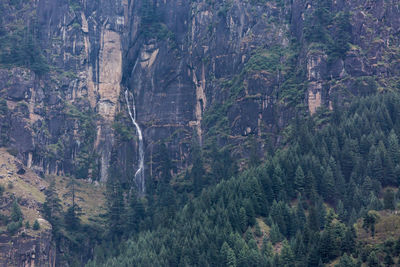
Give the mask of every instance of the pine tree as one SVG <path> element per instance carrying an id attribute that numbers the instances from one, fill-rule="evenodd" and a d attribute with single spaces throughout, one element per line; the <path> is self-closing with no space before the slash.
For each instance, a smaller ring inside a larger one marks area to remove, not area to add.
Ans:
<path id="1" fill-rule="evenodd" d="M 272 244 L 275 244 L 281 241 L 282 239 L 282 235 L 277 224 L 273 223 L 270 229 L 270 239 Z"/>
<path id="2" fill-rule="evenodd" d="M 391 130 L 388 140 L 388 152 L 391 159 L 395 166 L 396 165 L 400 163 L 400 149 L 398 141 L 398 138 L 394 130 Z"/>
<path id="3" fill-rule="evenodd" d="M 282 266 L 288 267 L 290 266 L 294 266 L 295 264 L 294 259 L 294 255 L 292 250 L 287 240 L 285 239 L 282 243 L 281 258 L 280 260 L 282 264 Z"/>
<path id="4" fill-rule="evenodd" d="M 205 182 L 204 180 L 204 176 L 205 172 L 203 164 L 203 160 L 201 152 L 200 147 L 196 146 L 192 149 L 193 165 L 191 172 L 191 176 L 193 181 L 193 190 L 196 196 L 198 196 L 201 192 Z"/>
<path id="5" fill-rule="evenodd" d="M 36 221 L 35 219 L 32 229 L 36 231 L 40 229 L 40 225 L 37 219 Z"/>
<path id="6" fill-rule="evenodd" d="M 342 241 L 342 251 L 349 253 L 353 253 L 356 245 L 356 232 L 353 226 L 351 225 L 350 227 L 346 229 L 345 235 Z"/>
<path id="7" fill-rule="evenodd" d="M 295 178 L 294 182 L 296 190 L 300 193 L 303 193 L 304 189 L 304 185 L 305 181 L 304 173 L 300 165 L 299 165 L 296 170 L 295 174 Z"/>
<path id="8" fill-rule="evenodd" d="M 333 202 L 335 199 L 335 192 L 336 194 L 335 187 L 335 183 L 333 175 L 333 173 L 330 167 L 328 166 L 326 170 L 322 179 L 322 196 L 324 196 L 325 200 L 331 202 Z"/>
<path id="9" fill-rule="evenodd" d="M 272 243 L 266 238 L 268 237 L 264 237 L 261 249 L 262 254 L 268 258 L 271 258 L 273 255 L 273 248 Z"/>
<path id="10" fill-rule="evenodd" d="M 146 215 L 145 212 L 145 208 L 141 200 L 136 198 L 138 197 L 132 191 L 131 195 L 129 205 L 127 212 L 127 226 L 128 232 L 132 232 L 135 233 L 140 231 L 140 222 L 144 219 Z"/>
<path id="11" fill-rule="evenodd" d="M 377 212 L 375 211 L 370 211 L 366 213 L 363 219 L 363 226 L 362 226 L 366 231 L 370 230 L 371 231 L 371 235 L 374 236 L 375 234 L 375 225 L 379 219 L 379 216 Z"/>
<path id="12" fill-rule="evenodd" d="M 390 266 L 394 265 L 395 262 L 394 261 L 392 256 L 388 253 L 387 253 L 384 258 L 385 267 L 386 266 Z"/>
<path id="13" fill-rule="evenodd" d="M 61 225 L 61 220 L 63 212 L 62 209 L 61 202 L 56 191 L 55 184 L 55 180 L 53 179 L 50 183 L 49 187 L 48 188 L 45 192 L 46 197 L 43 206 L 43 211 L 46 219 L 51 223 L 53 231 L 53 233 L 57 234 Z"/>
<path id="14" fill-rule="evenodd" d="M 367 262 L 368 262 L 368 266 L 373 267 L 378 267 L 380 266 L 378 257 L 377 256 L 375 252 L 376 251 L 372 251 L 368 257 Z"/>
<path id="15" fill-rule="evenodd" d="M 312 172 L 310 171 L 308 171 L 307 176 L 305 183 L 305 191 L 307 198 L 311 200 L 311 201 L 315 201 L 317 192 L 316 191 L 316 183 L 315 178 Z"/>
<path id="16" fill-rule="evenodd" d="M 67 211 L 64 216 L 64 221 L 66 225 L 69 230 L 76 230 L 79 228 L 80 224 L 80 220 L 79 216 L 81 213 L 81 209 L 78 205 L 75 200 L 76 188 L 77 183 L 74 178 L 71 177 L 69 183 L 67 184 L 67 188 L 69 188 L 71 197 L 72 198 L 71 205 L 67 210 Z"/>
<path id="17" fill-rule="evenodd" d="M 14 200 L 13 203 L 11 213 L 11 218 L 13 222 L 18 222 L 22 220 L 23 219 L 23 215 L 19 205 L 18 204 L 16 200 Z"/>
<path id="18" fill-rule="evenodd" d="M 119 181 L 115 178 L 109 176 L 106 186 L 107 218 L 110 234 L 113 236 L 118 236 L 122 235 L 125 222 L 125 218 L 124 217 L 125 213 L 125 209 L 123 193 L 121 185 Z"/>
<path id="19" fill-rule="evenodd" d="M 335 265 L 335 267 L 356 267 L 356 265 L 353 259 L 346 253 L 340 258 L 339 264 Z"/>
<path id="20" fill-rule="evenodd" d="M 171 179 L 171 171 L 173 167 L 167 148 L 165 144 L 163 142 L 160 146 L 160 150 L 158 154 L 160 164 L 161 168 L 161 174 L 160 176 L 163 183 L 169 183 Z"/>
<path id="21" fill-rule="evenodd" d="M 240 227 L 243 233 L 244 232 L 245 232 L 247 228 L 248 224 L 248 220 L 245 208 L 243 207 L 242 206 L 239 210 L 239 215 Z"/>
<path id="22" fill-rule="evenodd" d="M 345 209 L 344 208 L 343 202 L 340 200 L 339 200 L 336 208 L 336 212 L 338 215 L 340 220 L 344 222 L 345 221 L 347 217 L 347 213 Z"/>
<path id="23" fill-rule="evenodd" d="M 395 208 L 395 195 L 392 189 L 387 189 L 389 190 L 386 190 L 383 197 L 384 207 L 386 209 L 394 210 Z"/>

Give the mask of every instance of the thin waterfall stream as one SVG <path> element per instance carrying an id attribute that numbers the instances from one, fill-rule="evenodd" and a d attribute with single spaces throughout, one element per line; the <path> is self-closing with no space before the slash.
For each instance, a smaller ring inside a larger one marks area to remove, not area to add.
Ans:
<path id="1" fill-rule="evenodd" d="M 134 95 L 132 95 L 132 110 L 129 103 L 129 93 L 127 88 L 125 91 L 125 98 L 128 110 L 129 115 L 134 126 L 135 126 L 138 138 L 139 151 L 138 168 L 135 174 L 135 180 L 137 187 L 138 191 L 143 194 L 144 192 L 145 194 L 145 187 L 144 166 L 144 161 L 143 140 L 143 135 L 141 129 L 139 125 L 136 121 L 136 109 Z M 132 113 L 133 110 L 133 115 Z"/>

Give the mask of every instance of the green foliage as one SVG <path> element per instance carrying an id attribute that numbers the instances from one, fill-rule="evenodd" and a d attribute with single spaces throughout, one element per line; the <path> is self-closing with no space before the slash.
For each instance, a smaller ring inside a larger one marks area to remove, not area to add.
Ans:
<path id="1" fill-rule="evenodd" d="M 73 120 L 77 121 L 80 130 L 79 133 L 79 138 L 82 142 L 79 149 L 74 162 L 75 166 L 74 173 L 75 177 L 80 179 L 84 179 L 89 177 L 89 170 L 91 170 L 91 178 L 95 178 L 98 174 L 98 156 L 95 152 L 93 147 L 97 135 L 96 130 L 96 115 L 94 111 L 90 109 L 88 111 L 87 109 L 81 110 L 77 106 L 70 104 L 66 104 L 65 108 L 65 112 L 68 117 Z M 63 154 L 63 146 L 60 139 L 58 144 L 57 142 L 55 155 L 58 157 Z"/>
<path id="2" fill-rule="evenodd" d="M 0 145 L 3 146 L 7 146 L 9 139 L 9 135 L 8 133 L 10 128 L 9 121 L 8 119 L 7 121 L 7 117 L 9 113 L 6 99 L 0 98 Z"/>
<path id="3" fill-rule="evenodd" d="M 392 189 L 389 189 L 385 191 L 383 198 L 384 204 L 384 208 L 387 209 L 394 210 L 395 208 L 395 195 Z"/>
<path id="4" fill-rule="evenodd" d="M 53 234 L 57 237 L 58 237 L 61 226 L 61 218 L 63 213 L 61 203 L 61 201 L 56 191 L 55 185 L 55 181 L 53 179 L 50 183 L 49 187 L 46 189 L 45 194 L 45 201 L 43 204 L 43 212 L 45 216 L 46 219 L 50 222 L 52 226 Z"/>
<path id="5" fill-rule="evenodd" d="M 326 0 L 318 1 L 320 0 L 310 2 L 313 9 L 311 13 L 307 14 L 303 31 L 304 38 L 309 43 L 315 43 L 319 44 L 321 49 L 327 53 L 328 57 L 328 63 L 331 63 L 338 59 L 345 57 L 350 48 L 352 28 L 350 21 L 350 11 L 340 12 L 334 14 L 332 10 L 332 0 Z"/>
<path id="6" fill-rule="evenodd" d="M 39 220 L 35 220 L 33 225 L 32 228 L 32 229 L 36 231 L 40 229 L 40 225 L 38 221 Z"/>
<path id="7" fill-rule="evenodd" d="M 365 229 L 373 233 L 378 218 L 372 208 L 381 209 L 383 205 L 379 199 L 382 187 L 390 186 L 399 187 L 399 181 L 394 179 L 398 162 L 398 151 L 389 147 L 398 145 L 397 137 L 400 133 L 400 96 L 394 93 L 358 98 L 351 105 L 326 113 L 326 119 L 321 122 L 317 117 L 305 118 L 298 117 L 293 123 L 287 139 L 283 140 L 279 148 L 261 162 L 231 177 L 223 177 L 230 174 L 230 166 L 224 169 L 220 160 L 217 164 L 206 164 L 223 155 L 216 149 L 209 154 L 196 151 L 195 161 L 201 163 L 198 177 L 201 190 L 195 193 L 196 187 L 187 186 L 183 192 L 176 191 L 176 178 L 171 176 L 172 163 L 165 145 L 161 145 L 158 157 L 162 163 L 159 169 L 160 180 L 155 182 L 155 192 L 142 201 L 143 206 L 136 209 L 138 199 L 134 197 L 128 202 L 119 191 L 109 200 L 116 209 L 110 209 L 110 221 L 115 221 L 109 231 L 114 231 L 118 227 L 132 230 L 127 241 L 110 253 L 104 251 L 116 244 L 108 241 L 98 248 L 93 261 L 87 266 L 285 266 L 322 266 L 338 259 L 339 266 L 354 266 L 353 256 L 359 253 L 355 231 L 352 225 L 357 219 L 363 217 Z M 258 239 L 256 219 L 265 221 L 269 228 L 269 236 L 265 235 L 262 247 L 258 249 L 253 232 L 254 229 Z M 395 259 L 396 245 L 389 245 L 386 254 Z M 375 260 L 369 251 L 363 259 L 374 265 Z M 214 173 L 219 175 L 217 181 L 208 183 L 204 178 L 212 177 Z M 282 245 L 281 254 L 274 253 L 272 244 Z M 129 220 L 121 219 L 126 210 Z M 193 177 L 189 174 L 184 178 L 192 182 Z M 134 220 L 136 213 L 140 219 Z M 118 173 L 110 176 L 118 177 Z"/>
<path id="8" fill-rule="evenodd" d="M 106 185 L 106 193 L 107 215 L 107 219 L 109 232 L 112 237 L 119 237 L 122 235 L 124 228 L 124 216 L 126 211 L 125 206 L 123 193 L 122 186 L 119 180 L 119 176 L 120 178 L 118 167 L 114 164 L 109 170 L 109 178 Z M 111 161 L 114 161 L 116 156 L 116 152 L 113 152 Z"/>
<path id="9" fill-rule="evenodd" d="M 37 41 L 30 29 L 26 28 L 18 29 L 0 37 L 0 64 L 4 67 L 19 66 L 28 68 L 40 75 L 44 74 L 50 70 L 50 68 L 45 58 L 42 54 L 40 46 Z"/>
<path id="10" fill-rule="evenodd" d="M 22 226 L 22 221 L 18 221 L 16 222 L 14 221 L 7 224 L 7 231 L 12 235 L 16 234 L 18 231 Z"/>
<path id="11" fill-rule="evenodd" d="M 69 0 L 69 5 L 71 10 L 73 11 L 77 11 L 81 10 L 81 5 L 79 0 Z"/>
<path id="12" fill-rule="evenodd" d="M 371 235 L 374 236 L 375 234 L 375 225 L 379 219 L 380 218 L 377 212 L 372 210 L 366 213 L 363 219 L 363 228 L 368 231 L 369 230 L 371 231 Z"/>
<path id="13" fill-rule="evenodd" d="M 281 59 L 283 55 L 284 50 L 280 47 L 273 47 L 269 49 L 260 49 L 256 51 L 248 61 L 246 64 L 245 69 L 247 72 L 254 71 L 266 70 L 272 72 L 278 71 L 284 67 L 281 64 Z"/>
<path id="14" fill-rule="evenodd" d="M 16 200 L 14 200 L 12 207 L 11 214 L 11 218 L 13 222 L 18 222 L 22 220 L 23 219 L 23 215 L 19 205 L 18 204 Z"/>
<path id="15" fill-rule="evenodd" d="M 355 267 L 357 266 L 352 258 L 346 253 L 340 258 L 339 264 L 335 265 L 335 267 Z"/>
<path id="16" fill-rule="evenodd" d="M 340 12 L 334 17 L 333 22 L 333 26 L 335 31 L 332 35 L 332 40 L 329 45 L 328 54 L 329 55 L 328 62 L 332 62 L 334 60 L 338 58 L 342 58 L 343 59 L 346 55 L 350 48 L 351 36 L 351 32 L 352 30 L 350 22 L 350 15 L 349 10 L 345 12 Z"/>
<path id="17" fill-rule="evenodd" d="M 304 35 L 305 39 L 309 42 L 320 42 L 322 43 L 327 42 L 329 37 L 327 28 L 331 23 L 332 19 L 331 6 L 331 0 L 315 0 L 310 4 L 314 7 L 312 13 L 307 15 L 305 21 L 304 31 Z"/>
<path id="18" fill-rule="evenodd" d="M 147 38 L 155 38 L 159 40 L 169 40 L 171 46 L 176 47 L 174 34 L 168 28 L 165 24 L 161 22 L 160 16 L 157 11 L 157 8 L 154 1 L 148 0 L 141 0 L 141 7 L 140 11 L 141 21 L 141 33 Z"/>

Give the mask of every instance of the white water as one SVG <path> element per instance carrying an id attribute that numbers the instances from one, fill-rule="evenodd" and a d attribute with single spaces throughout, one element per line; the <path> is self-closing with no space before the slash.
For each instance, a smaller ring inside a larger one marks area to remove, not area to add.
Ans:
<path id="1" fill-rule="evenodd" d="M 134 95 L 132 97 L 132 110 L 129 103 L 129 93 L 127 88 L 125 91 L 125 98 L 129 114 L 132 122 L 136 129 L 139 145 L 139 151 L 138 168 L 135 174 L 135 180 L 138 190 L 141 194 L 145 192 L 145 187 L 144 166 L 144 160 L 143 141 L 143 137 L 141 129 L 139 125 L 136 121 L 136 108 L 135 104 Z M 133 110 L 133 115 L 132 113 Z"/>

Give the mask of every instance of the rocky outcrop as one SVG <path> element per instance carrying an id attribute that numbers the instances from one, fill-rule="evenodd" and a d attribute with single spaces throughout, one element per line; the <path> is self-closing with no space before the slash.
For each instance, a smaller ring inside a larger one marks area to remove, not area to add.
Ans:
<path id="1" fill-rule="evenodd" d="M 3 187 L 7 186 L 4 193 L 0 197 L 0 206 L 2 218 L 0 222 L 1 231 L 0 236 L 0 266 L 9 267 L 13 266 L 17 267 L 30 266 L 55 266 L 56 258 L 56 251 L 50 223 L 43 219 L 43 215 L 40 211 L 44 200 L 44 191 L 48 186 L 47 182 L 40 178 L 31 170 L 27 168 L 19 161 L 4 149 L 0 149 L 0 182 Z M 10 232 L 9 227 L 5 227 L 5 223 L 4 218 L 9 217 L 12 207 L 14 201 L 17 201 L 21 209 L 23 218 L 23 222 L 21 227 L 13 232 Z M 39 222 L 40 228 L 35 230 L 31 227 L 36 219 Z M 26 226 L 26 221 L 31 225 L 28 229 Z"/>
<path id="2" fill-rule="evenodd" d="M 53 244 L 51 231 L 47 231 L 35 236 L 31 236 L 23 232 L 18 236 L 11 237 L 5 234 L 0 235 L 0 243 L 2 244 L 0 248 L 0 265 L 6 267 L 23 267 L 30 266 L 28 267 L 44 266 L 55 267 L 56 257 L 56 252 Z"/>
<path id="3" fill-rule="evenodd" d="M 157 155 L 160 143 L 165 142 L 179 171 L 190 165 L 190 148 L 194 136 L 205 149 L 216 142 L 220 146 L 234 144 L 234 152 L 246 157 L 247 136 L 255 136 L 259 141 L 261 153 L 266 142 L 272 145 L 279 141 L 279 133 L 300 109 L 314 114 L 320 109 L 332 107 L 333 100 L 343 105 L 349 97 L 374 93 L 378 91 L 398 89 L 400 69 L 399 60 L 399 8 L 395 1 L 326 1 L 329 20 L 316 25 L 318 18 L 313 17 L 321 2 L 300 0 L 290 1 L 158 1 L 138 0 L 100 1 L 84 0 L 80 1 L 40 0 L 19 5 L 3 4 L 5 27 L 17 21 L 14 15 L 18 10 L 28 25 L 35 16 L 38 42 L 51 68 L 47 74 L 40 74 L 21 67 L 12 67 L 0 71 L 0 97 L 7 101 L 7 123 L 0 125 L 8 138 L 8 146 L 18 151 L 18 157 L 27 165 L 32 166 L 40 173 L 69 173 L 82 177 L 106 181 L 110 163 L 113 159 L 125 180 L 131 180 L 137 167 L 138 143 L 133 134 L 127 136 L 116 124 L 124 126 L 129 132 L 136 131 L 130 124 L 121 88 L 125 86 L 136 99 L 137 121 L 143 130 L 145 151 L 145 171 L 147 177 L 156 177 L 158 172 Z M 314 30 L 321 26 L 324 36 L 317 40 L 308 37 L 310 27 Z M 343 50 L 340 41 L 351 46 Z"/>

